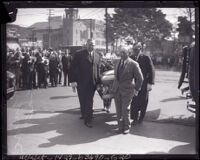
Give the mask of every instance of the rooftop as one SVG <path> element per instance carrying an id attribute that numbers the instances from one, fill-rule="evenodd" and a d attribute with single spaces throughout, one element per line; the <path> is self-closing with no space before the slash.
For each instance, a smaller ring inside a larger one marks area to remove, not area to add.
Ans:
<path id="1" fill-rule="evenodd" d="M 63 17 L 57 16 L 55 17 L 51 17 L 50 24 L 50 28 L 53 29 L 58 29 L 62 27 L 62 21 L 63 23 L 62 18 Z M 35 23 L 32 25 L 28 27 L 30 28 L 34 28 L 32 29 L 38 30 L 49 29 L 49 22 L 39 22 Z"/>

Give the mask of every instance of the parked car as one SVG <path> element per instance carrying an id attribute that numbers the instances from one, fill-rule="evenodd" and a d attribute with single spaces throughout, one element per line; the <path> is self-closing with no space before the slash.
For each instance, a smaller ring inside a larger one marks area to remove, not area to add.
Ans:
<path id="1" fill-rule="evenodd" d="M 16 79 L 15 74 L 11 73 L 13 72 L 7 71 L 7 99 L 11 98 L 14 94 L 15 93 L 15 89 Z"/>

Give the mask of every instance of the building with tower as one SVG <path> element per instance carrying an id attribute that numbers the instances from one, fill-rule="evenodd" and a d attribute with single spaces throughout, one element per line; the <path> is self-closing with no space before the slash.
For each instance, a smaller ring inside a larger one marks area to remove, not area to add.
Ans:
<path id="1" fill-rule="evenodd" d="M 103 50 L 105 50 L 106 46 L 105 45 L 105 25 L 103 21 L 101 21 L 94 19 L 80 19 L 78 13 L 78 9 L 74 8 L 69 8 L 64 10 L 65 14 L 61 23 L 61 17 L 51 17 L 51 23 L 50 21 L 51 27 L 50 36 L 49 33 L 48 26 L 49 22 L 46 22 L 46 29 L 43 28 L 42 30 L 44 34 L 42 34 L 43 36 L 43 48 L 48 48 L 49 40 L 49 35 L 50 37 L 50 42 L 51 46 L 50 47 L 54 49 L 58 49 L 64 46 L 83 46 L 89 38 L 94 39 L 96 44 L 96 49 Z M 39 33 L 40 31 L 40 38 L 41 36 L 41 29 L 37 28 L 39 29 L 34 29 L 35 33 L 36 36 L 38 31 Z"/>
<path id="2" fill-rule="evenodd" d="M 22 38 L 25 40 L 30 41 L 35 43 L 36 44 L 40 44 L 38 47 L 42 49 L 46 49 L 50 48 L 55 49 L 59 49 L 63 47 L 70 46 L 83 46 L 89 38 L 94 39 L 95 43 L 95 48 L 98 50 L 104 50 L 104 52 L 106 48 L 105 43 L 105 22 L 99 20 L 93 19 L 80 19 L 79 16 L 78 9 L 76 8 L 68 8 L 64 9 L 64 16 L 51 16 L 49 17 L 47 22 L 39 22 L 35 23 L 26 29 L 30 32 L 24 32 L 28 34 Z M 35 47 L 37 47 L 35 44 L 34 48 Z"/>

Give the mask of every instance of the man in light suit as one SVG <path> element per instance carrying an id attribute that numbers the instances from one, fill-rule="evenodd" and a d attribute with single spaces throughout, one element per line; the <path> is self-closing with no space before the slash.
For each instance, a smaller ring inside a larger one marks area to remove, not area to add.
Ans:
<path id="1" fill-rule="evenodd" d="M 119 128 L 117 132 L 120 133 L 128 134 L 130 131 L 131 124 L 130 123 L 130 107 L 132 100 L 133 96 L 137 96 L 138 92 L 139 92 L 142 85 L 143 79 L 142 73 L 138 63 L 128 57 L 129 53 L 129 46 L 124 44 L 125 45 L 121 46 L 119 52 L 121 57 L 120 61 L 116 63 L 115 68 L 115 73 L 116 79 L 114 88 L 115 92 L 114 96 L 116 109 L 117 115 L 118 126 Z"/>
<path id="2" fill-rule="evenodd" d="M 97 84 L 98 84 L 100 80 L 99 75 L 100 75 L 99 71 L 100 55 L 95 52 L 94 51 L 94 41 L 90 39 L 89 39 L 86 44 L 86 48 L 80 50 L 76 52 L 72 61 L 70 69 L 70 79 L 71 85 L 74 91 L 76 87 L 77 89 L 79 99 L 81 112 L 81 116 L 80 119 L 84 119 L 84 122 L 86 126 L 90 128 L 93 127 L 92 124 L 93 104 L 93 99 Z"/>

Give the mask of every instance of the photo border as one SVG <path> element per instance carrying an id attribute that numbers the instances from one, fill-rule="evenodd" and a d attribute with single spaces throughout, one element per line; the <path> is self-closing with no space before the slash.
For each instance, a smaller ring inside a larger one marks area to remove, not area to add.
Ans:
<path id="1" fill-rule="evenodd" d="M 78 159 L 76 160 L 83 159 L 173 159 L 199 159 L 199 100 L 197 104 L 196 115 L 196 154 L 182 155 L 177 154 L 173 155 L 173 154 L 167 155 L 169 154 L 149 155 L 139 155 L 137 154 L 131 155 L 75 155 L 77 154 L 71 155 L 7 155 L 7 114 L 6 85 L 3 83 L 6 82 L 6 24 L 4 23 L 0 25 L 1 31 L 1 73 L 2 77 L 1 82 L 1 94 L 2 102 L 1 106 L 2 130 L 2 153 L 3 159 L 63 159 Z M 195 22 L 199 21 L 199 1 L 123 1 L 125 2 L 119 1 L 2 1 L 3 5 L 5 5 L 6 9 L 25 8 L 152 8 L 187 8 L 192 7 L 190 8 L 195 8 Z M 195 50 L 199 53 L 199 34 L 197 23 L 195 23 Z M 199 74 L 199 54 L 195 60 L 195 72 Z M 10 17 L 3 14 L 6 23 L 10 21 Z M 195 87 L 199 90 L 199 85 Z M 199 76 L 198 74 L 195 75 Z"/>

